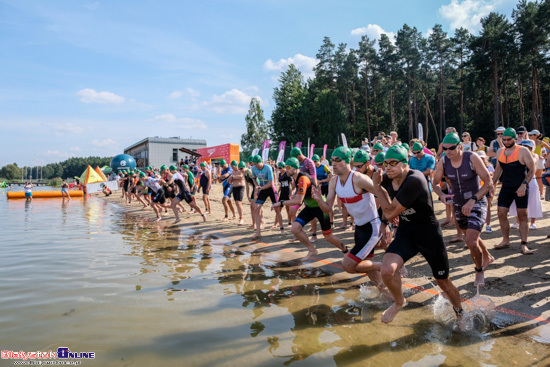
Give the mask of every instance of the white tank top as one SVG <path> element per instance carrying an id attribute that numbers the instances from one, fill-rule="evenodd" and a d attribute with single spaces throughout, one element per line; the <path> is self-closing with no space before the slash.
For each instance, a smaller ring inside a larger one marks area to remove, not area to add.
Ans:
<path id="1" fill-rule="evenodd" d="M 357 225 L 361 226 L 379 217 L 377 210 L 374 196 L 370 193 L 357 194 L 353 185 L 353 174 L 361 174 L 356 172 L 351 172 L 344 186 L 342 186 L 339 175 L 337 178 L 336 189 L 336 193 L 348 211 L 353 217 Z"/>

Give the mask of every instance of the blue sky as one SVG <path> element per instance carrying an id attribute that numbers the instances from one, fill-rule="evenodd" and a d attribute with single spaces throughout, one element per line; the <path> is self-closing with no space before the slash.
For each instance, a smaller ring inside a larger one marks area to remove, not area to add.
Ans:
<path id="1" fill-rule="evenodd" d="M 73 156 L 111 156 L 122 152 L 124 148 L 148 136 L 194 138 L 205 139 L 210 146 L 226 143 L 240 143 L 240 136 L 245 130 L 245 117 L 252 96 L 259 98 L 267 120 L 273 107 L 272 95 L 279 75 L 289 63 L 294 63 L 306 76 L 311 75 L 317 51 L 326 35 L 335 43 L 344 43 L 355 49 L 362 33 L 376 39 L 383 32 L 391 36 L 406 23 L 427 35 L 434 24 L 440 23 L 451 35 L 456 27 L 463 26 L 478 34 L 480 18 L 495 10 L 510 16 L 516 0 L 396 0 L 374 1 L 273 0 L 161 1 L 121 0 L 97 1 L 57 0 L 0 0 L 0 81 L 0 167 L 13 162 L 23 165 L 35 165 L 61 161 Z"/>

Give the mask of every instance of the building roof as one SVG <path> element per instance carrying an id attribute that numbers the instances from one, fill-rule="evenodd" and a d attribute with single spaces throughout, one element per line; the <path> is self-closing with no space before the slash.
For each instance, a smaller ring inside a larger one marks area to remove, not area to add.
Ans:
<path id="1" fill-rule="evenodd" d="M 152 143 L 170 144 L 189 145 L 204 145 L 206 148 L 206 140 L 200 139 L 180 139 L 180 137 L 174 137 L 164 138 L 156 136 L 154 137 L 147 137 L 135 143 L 124 149 L 124 151 L 127 151 L 147 142 Z"/>

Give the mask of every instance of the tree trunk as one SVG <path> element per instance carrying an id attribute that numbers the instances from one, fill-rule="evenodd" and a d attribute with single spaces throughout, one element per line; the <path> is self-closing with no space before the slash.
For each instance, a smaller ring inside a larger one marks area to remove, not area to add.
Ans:
<path id="1" fill-rule="evenodd" d="M 520 117 L 520 125 L 523 126 L 525 125 L 525 108 L 523 100 L 523 87 L 522 82 L 520 77 L 518 75 L 518 81 L 519 97 Z"/>
<path id="2" fill-rule="evenodd" d="M 368 101 L 368 83 L 367 79 L 368 77 L 367 72 L 365 72 L 364 77 L 364 87 L 365 91 L 364 95 L 365 101 L 365 113 L 367 128 L 367 136 L 370 142 L 371 139 L 370 122 L 369 104 Z"/>
<path id="3" fill-rule="evenodd" d="M 493 66 L 493 84 L 494 106 L 494 127 L 495 131 L 498 127 L 500 114 L 499 92 L 498 87 L 498 61 L 496 57 L 493 52 L 492 58 L 493 58 L 492 62 Z"/>
<path id="4" fill-rule="evenodd" d="M 538 73 L 537 68 L 533 64 L 532 71 L 532 109 L 531 113 L 532 123 L 533 128 L 538 130 L 540 126 L 539 123 L 539 117 L 540 113 L 539 108 L 540 108 L 539 103 L 540 100 L 538 90 Z"/>
<path id="5" fill-rule="evenodd" d="M 407 77 L 408 81 L 407 86 L 408 84 L 408 116 L 409 120 L 408 137 L 409 142 L 412 138 L 414 133 L 413 128 L 413 120 L 411 94 L 410 81 L 411 83 L 410 77 Z"/>

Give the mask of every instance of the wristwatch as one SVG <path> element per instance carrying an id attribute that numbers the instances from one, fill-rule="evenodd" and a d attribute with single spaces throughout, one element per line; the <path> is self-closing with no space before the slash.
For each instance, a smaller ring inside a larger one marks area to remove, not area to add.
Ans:
<path id="1" fill-rule="evenodd" d="M 472 199 L 476 202 L 478 202 L 479 201 L 477 197 L 474 195 L 470 198 Z"/>
<path id="2" fill-rule="evenodd" d="M 525 179 L 522 183 L 523 184 L 528 185 L 528 183 Z"/>

